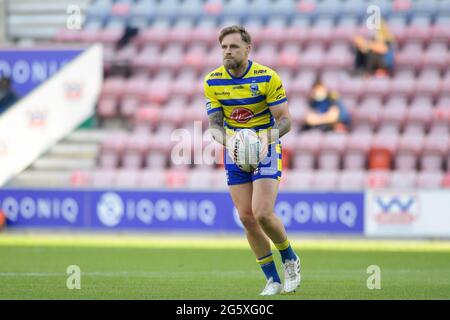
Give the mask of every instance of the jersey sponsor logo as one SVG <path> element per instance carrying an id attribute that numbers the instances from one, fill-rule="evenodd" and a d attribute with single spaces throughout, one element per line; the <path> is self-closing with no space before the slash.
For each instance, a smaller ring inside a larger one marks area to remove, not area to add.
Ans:
<path id="1" fill-rule="evenodd" d="M 224 95 L 229 96 L 230 94 L 230 92 L 226 92 L 224 91 L 222 92 L 215 92 L 213 93 L 217 96 Z"/>
<path id="2" fill-rule="evenodd" d="M 250 119 L 254 117 L 254 113 L 250 110 L 246 108 L 235 108 L 232 112 L 230 116 L 231 119 L 239 123 L 245 123 L 249 121 Z"/>
<path id="3" fill-rule="evenodd" d="M 236 90 L 237 89 L 244 89 L 244 86 L 240 85 L 232 87 L 232 89 Z"/>
<path id="4" fill-rule="evenodd" d="M 267 70 L 254 70 L 254 74 L 256 75 L 257 74 L 266 74 L 267 72 Z"/>
<path id="5" fill-rule="evenodd" d="M 216 73 L 211 73 L 210 76 L 213 77 L 221 77 L 222 76 L 222 72 L 214 72 Z"/>
<path id="6" fill-rule="evenodd" d="M 259 87 L 257 83 L 253 83 L 250 85 L 250 89 L 252 93 L 252 96 L 256 96 L 260 95 Z"/>

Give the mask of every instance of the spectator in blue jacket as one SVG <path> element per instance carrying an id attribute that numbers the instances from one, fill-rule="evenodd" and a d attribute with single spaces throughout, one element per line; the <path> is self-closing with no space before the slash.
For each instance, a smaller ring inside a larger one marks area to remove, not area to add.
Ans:
<path id="1" fill-rule="evenodd" d="M 316 128 L 325 131 L 330 131 L 343 132 L 347 131 L 351 121 L 350 115 L 340 99 L 338 93 L 335 91 L 328 90 L 319 77 L 317 78 L 312 87 L 310 96 L 309 105 L 310 109 L 307 112 L 304 125 L 302 126 L 302 130 L 307 130 Z"/>

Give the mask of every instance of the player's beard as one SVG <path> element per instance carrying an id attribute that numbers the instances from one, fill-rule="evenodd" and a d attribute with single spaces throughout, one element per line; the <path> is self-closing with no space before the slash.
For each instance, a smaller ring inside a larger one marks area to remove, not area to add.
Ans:
<path id="1" fill-rule="evenodd" d="M 224 66 L 229 70 L 234 70 L 238 69 L 242 66 L 243 62 L 244 61 L 238 61 L 234 58 L 230 58 L 232 57 L 228 58 L 224 58 Z"/>

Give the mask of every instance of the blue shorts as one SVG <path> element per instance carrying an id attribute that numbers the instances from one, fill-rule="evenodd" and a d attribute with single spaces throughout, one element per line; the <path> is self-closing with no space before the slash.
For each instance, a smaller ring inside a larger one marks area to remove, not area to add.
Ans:
<path id="1" fill-rule="evenodd" d="M 282 165 L 282 159 L 281 144 L 279 140 L 275 144 L 275 142 L 270 145 L 266 158 L 262 160 L 259 164 L 257 168 L 254 172 L 247 172 L 243 171 L 233 162 L 226 149 L 225 149 L 224 153 L 225 161 L 225 168 L 227 176 L 227 185 L 236 185 L 251 182 L 258 179 L 265 178 L 275 179 L 279 181 L 281 179 Z"/>

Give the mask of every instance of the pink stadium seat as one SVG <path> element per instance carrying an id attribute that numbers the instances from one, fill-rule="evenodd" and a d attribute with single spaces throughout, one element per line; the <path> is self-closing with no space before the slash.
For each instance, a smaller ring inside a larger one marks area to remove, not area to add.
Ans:
<path id="1" fill-rule="evenodd" d="M 141 101 L 143 100 L 149 87 L 150 83 L 150 82 L 147 76 L 143 75 L 136 75 L 138 76 L 133 76 L 127 80 L 127 81 L 124 88 L 124 96 L 130 97 L 134 97 L 140 100 Z"/>
<path id="2" fill-rule="evenodd" d="M 365 186 L 365 174 L 364 170 L 344 170 L 339 173 L 337 185 L 338 190 L 363 190 Z"/>
<path id="3" fill-rule="evenodd" d="M 290 86 L 290 90 L 292 94 L 296 94 L 305 95 L 309 93 L 316 76 L 315 72 L 309 71 L 300 71 L 294 78 Z"/>
<path id="4" fill-rule="evenodd" d="M 288 67 L 292 69 L 293 70 L 297 70 L 300 63 L 301 53 L 301 49 L 299 44 L 295 42 L 287 42 L 280 51 L 278 65 L 281 67 Z"/>
<path id="5" fill-rule="evenodd" d="M 443 166 L 443 158 L 448 155 L 449 149 L 449 140 L 450 140 L 448 135 L 435 134 L 431 134 L 426 137 L 423 149 L 423 154 L 421 158 L 421 167 L 422 171 L 437 171 L 442 170 Z"/>
<path id="6" fill-rule="evenodd" d="M 195 169 L 189 171 L 187 179 L 187 187 L 190 189 L 202 189 L 209 190 L 213 185 L 213 172 L 215 171 L 199 169 Z"/>
<path id="7" fill-rule="evenodd" d="M 197 79 L 197 77 L 195 71 L 188 69 L 184 69 L 173 82 L 171 91 L 189 98 L 192 98 L 195 92 L 195 86 Z M 204 55 L 200 55 L 201 59 L 203 59 Z"/>
<path id="8" fill-rule="evenodd" d="M 300 96 L 293 96 L 293 97 L 289 99 L 289 107 L 293 123 L 298 126 L 302 124 L 304 121 L 304 119 L 308 110 L 308 104 L 306 100 Z"/>
<path id="9" fill-rule="evenodd" d="M 120 108 L 119 112 L 121 116 L 129 120 L 129 119 L 133 119 L 134 116 L 139 106 L 139 99 L 136 99 L 138 98 L 132 96 L 128 96 L 128 97 L 123 98 L 120 104 Z"/>
<path id="10" fill-rule="evenodd" d="M 312 188 L 313 180 L 315 174 L 313 171 L 307 170 L 292 170 L 283 175 L 286 180 L 285 187 L 286 190 L 309 190 Z"/>
<path id="11" fill-rule="evenodd" d="M 134 188 L 138 187 L 139 175 L 140 177 L 141 172 L 137 170 L 129 169 L 121 169 L 116 172 L 116 173 L 114 181 L 114 186 L 118 188 Z"/>
<path id="12" fill-rule="evenodd" d="M 161 54 L 159 58 L 159 62 L 157 66 L 156 65 L 156 70 L 163 68 L 173 70 L 178 70 L 182 66 L 183 62 L 184 51 L 182 45 L 177 43 L 170 43 L 167 47 Z"/>
<path id="13" fill-rule="evenodd" d="M 162 110 L 155 105 L 147 104 L 139 106 L 134 114 L 134 127 L 143 129 L 146 128 L 150 130 L 156 126 L 162 118 Z"/>
<path id="14" fill-rule="evenodd" d="M 201 26 L 198 26 L 193 29 L 192 34 L 191 36 L 193 41 L 204 43 L 208 45 L 218 44 L 218 37 L 217 37 L 219 30 L 215 30 L 215 28 L 212 28 L 212 30 L 208 28 L 208 29 Z"/>
<path id="15" fill-rule="evenodd" d="M 338 43 L 330 48 L 326 54 L 324 62 L 327 68 L 350 68 L 353 62 L 352 54 L 346 44 L 340 44 Z"/>
<path id="16" fill-rule="evenodd" d="M 322 132 L 317 130 L 308 131 L 301 133 L 294 147 L 293 166 L 298 169 L 310 169 L 314 168 L 315 162 L 315 158 L 321 146 L 322 136 Z"/>
<path id="17" fill-rule="evenodd" d="M 217 169 L 213 171 L 212 176 L 212 183 L 211 188 L 215 190 L 228 190 L 228 187 L 226 179 L 226 175 L 225 170 L 221 169 Z"/>
<path id="18" fill-rule="evenodd" d="M 97 34 L 97 38 L 96 40 L 104 44 L 114 44 L 123 36 L 124 32 L 125 31 L 121 28 L 119 29 L 115 28 L 111 28 L 113 29 L 107 29 L 99 30 L 101 31 Z"/>
<path id="19" fill-rule="evenodd" d="M 400 169 L 416 169 L 416 164 L 417 158 L 422 152 L 425 139 L 424 135 L 419 133 L 412 133 L 410 134 L 405 134 L 400 138 L 397 151 L 396 167 Z M 400 156 L 404 158 L 401 159 L 397 158 Z M 403 163 L 398 163 L 397 161 L 401 161 Z"/>
<path id="20" fill-rule="evenodd" d="M 160 45 L 162 45 L 166 44 L 169 39 L 170 29 L 169 27 L 165 27 L 159 26 L 161 27 L 150 27 L 142 31 L 139 37 L 139 41 L 141 44 L 152 43 L 156 43 Z"/>
<path id="21" fill-rule="evenodd" d="M 135 71 L 143 69 L 146 70 L 153 70 L 158 62 L 157 58 L 160 53 L 160 48 L 159 44 L 155 43 L 149 43 L 145 44 L 143 48 L 130 62 L 132 67 Z"/>
<path id="22" fill-rule="evenodd" d="M 364 90 L 364 82 L 360 80 L 362 79 L 356 78 L 344 78 L 339 84 L 339 92 L 346 97 L 349 96 L 356 98 L 356 99 L 360 97 Z"/>
<path id="23" fill-rule="evenodd" d="M 113 59 L 114 63 L 117 64 L 126 64 L 128 65 L 135 58 L 138 53 L 138 47 L 133 44 L 129 44 L 124 47 L 119 50 L 118 50 Z"/>
<path id="24" fill-rule="evenodd" d="M 343 156 L 343 165 L 345 169 L 365 169 L 367 153 L 371 144 L 372 136 L 371 132 L 364 133 L 354 132 L 350 133 L 347 139 L 347 150 Z"/>
<path id="25" fill-rule="evenodd" d="M 98 169 L 92 172 L 92 184 L 91 182 L 92 187 L 112 188 L 114 186 L 114 182 L 116 174 L 116 170 L 110 169 Z"/>
<path id="26" fill-rule="evenodd" d="M 166 174 L 165 170 L 161 170 L 160 168 L 148 168 L 140 172 L 138 179 L 138 185 L 143 188 L 165 188 L 166 186 Z"/>
<path id="27" fill-rule="evenodd" d="M 413 66 L 417 69 L 421 67 L 423 62 L 423 50 L 421 44 L 417 43 L 407 43 L 401 52 L 396 53 L 395 58 L 395 64 L 400 67 L 405 66 Z"/>
<path id="28" fill-rule="evenodd" d="M 432 67 L 437 68 L 441 70 L 445 70 L 448 65 L 448 54 L 449 52 L 447 48 L 447 43 L 443 42 L 435 42 L 430 44 L 426 50 L 423 55 L 423 63 L 427 68 Z"/>
<path id="29" fill-rule="evenodd" d="M 321 149 L 318 158 L 318 165 L 319 169 L 330 170 L 335 170 L 339 169 L 340 165 L 340 160 L 341 156 L 344 152 L 347 145 L 347 135 L 342 133 L 326 133 L 323 138 Z"/>
<path id="30" fill-rule="evenodd" d="M 407 112 L 407 107 L 404 105 L 400 104 L 395 106 L 393 106 L 389 108 L 385 108 L 381 109 L 380 118 L 380 122 L 384 125 L 389 124 L 393 124 L 397 126 L 401 126 L 405 123 Z"/>
<path id="31" fill-rule="evenodd" d="M 99 118 L 107 119 L 116 117 L 118 113 L 118 102 L 116 98 L 112 97 L 103 97 L 105 98 L 101 98 L 98 104 L 97 110 L 97 114 L 101 117 Z"/>
<path id="32" fill-rule="evenodd" d="M 320 45 L 315 44 L 310 46 L 301 54 L 300 59 L 300 67 L 303 69 L 312 69 L 316 71 L 322 68 L 325 58 L 325 53 L 323 47 Z"/>
<path id="33" fill-rule="evenodd" d="M 371 97 L 362 101 L 360 105 L 353 110 L 352 119 L 354 123 L 359 125 L 364 124 L 368 125 L 373 128 L 377 127 L 379 123 L 380 119 L 380 115 L 382 110 L 381 105 L 382 104 L 381 99 L 375 97 Z"/>
<path id="34" fill-rule="evenodd" d="M 419 172 L 416 183 L 418 183 L 415 185 L 419 188 L 431 189 L 432 188 L 437 189 L 442 187 L 443 183 L 444 175 L 442 171 L 422 171 L 424 172 Z"/>
<path id="35" fill-rule="evenodd" d="M 313 189 L 318 190 L 329 190 L 331 191 L 336 189 L 338 180 L 338 172 L 336 171 L 331 171 L 325 170 L 323 171 L 316 171 L 314 174 L 312 184 Z"/>
<path id="36" fill-rule="evenodd" d="M 174 26 L 176 27 L 172 27 L 169 31 L 168 38 L 168 42 L 171 43 L 178 43 L 183 44 L 190 43 L 193 39 L 193 28 L 190 26 Z"/>
<path id="37" fill-rule="evenodd" d="M 434 70 L 424 70 L 421 74 L 416 80 L 415 93 L 419 95 L 425 94 L 432 95 L 436 97 L 440 91 L 441 82 L 438 70 Z M 442 55 L 441 58 L 442 61 Z"/>
<path id="38" fill-rule="evenodd" d="M 186 66 L 194 68 L 197 70 L 201 70 L 203 67 L 205 63 L 204 61 L 204 57 L 207 56 L 208 52 L 206 44 L 200 43 L 193 43 L 195 44 L 191 45 L 185 54 L 183 58 L 183 62 L 184 66 Z"/>
<path id="39" fill-rule="evenodd" d="M 414 170 L 410 171 L 393 171 L 391 175 L 390 187 L 392 188 L 401 189 L 413 189 L 416 185 L 417 176 L 417 172 Z"/>
<path id="40" fill-rule="evenodd" d="M 366 80 L 364 85 L 366 94 L 378 96 L 376 97 L 387 97 L 390 93 L 390 79 L 386 77 L 374 77 Z"/>
<path id="41" fill-rule="evenodd" d="M 123 77 L 115 76 L 111 77 L 109 77 L 104 80 L 103 85 L 101 96 L 105 96 L 117 98 L 121 98 L 125 91 L 125 87 L 126 81 Z"/>
<path id="42" fill-rule="evenodd" d="M 407 96 L 410 96 L 414 92 L 415 82 L 414 74 L 410 71 L 406 71 L 408 72 L 401 72 L 397 73 L 393 79 L 391 81 L 391 92 L 394 94 L 399 94 Z"/>
<path id="43" fill-rule="evenodd" d="M 427 127 L 430 125 L 433 115 L 433 108 L 431 104 L 425 104 L 413 103 L 407 111 L 406 120 L 409 125 L 419 125 L 423 127 Z"/>
<path id="44" fill-rule="evenodd" d="M 278 61 L 278 50 L 276 44 L 273 42 L 264 42 L 259 45 L 259 46 L 257 50 L 254 54 L 254 60 L 262 64 L 273 68 L 277 65 Z"/>

